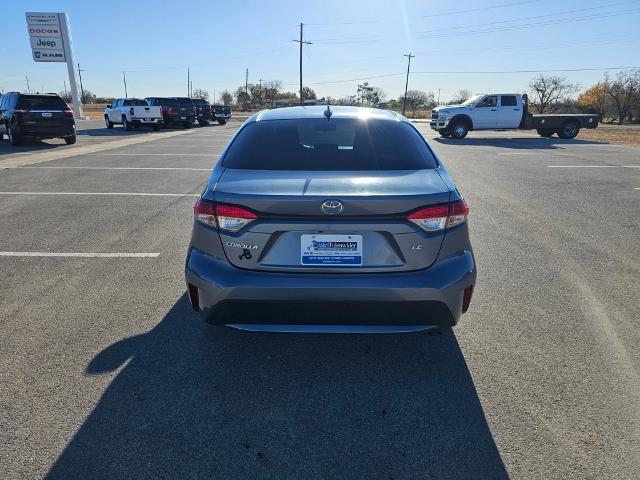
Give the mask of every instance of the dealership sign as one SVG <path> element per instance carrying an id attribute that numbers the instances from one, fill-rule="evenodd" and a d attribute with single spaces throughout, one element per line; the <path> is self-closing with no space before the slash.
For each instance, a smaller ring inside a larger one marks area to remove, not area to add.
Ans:
<path id="1" fill-rule="evenodd" d="M 33 60 L 37 62 L 66 62 L 65 48 L 59 13 L 42 13 L 26 12 L 27 27 L 30 39 Z"/>

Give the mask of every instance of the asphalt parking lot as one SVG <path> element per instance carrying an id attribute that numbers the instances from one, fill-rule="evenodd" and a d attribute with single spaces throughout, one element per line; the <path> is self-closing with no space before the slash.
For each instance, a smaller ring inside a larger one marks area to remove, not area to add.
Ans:
<path id="1" fill-rule="evenodd" d="M 0 143 L 0 178 L 0 437 L 0 478 L 243 478 L 636 479 L 640 470 L 640 310 L 640 148 L 543 138 L 520 132 L 472 133 L 462 141 L 435 138 L 425 125 L 418 126 L 444 161 L 471 206 L 470 227 L 480 275 L 471 308 L 453 332 L 392 335 L 325 335 L 259 334 L 210 327 L 194 314 L 185 295 L 183 264 L 192 224 L 192 206 L 221 150 L 240 123 L 172 131 L 106 131 L 100 122 L 82 122 L 77 146 L 67 147 L 60 140 L 16 148 Z"/>

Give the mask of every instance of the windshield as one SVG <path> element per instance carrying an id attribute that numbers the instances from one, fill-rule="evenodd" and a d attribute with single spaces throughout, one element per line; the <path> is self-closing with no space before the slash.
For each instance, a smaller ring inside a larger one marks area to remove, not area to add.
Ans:
<path id="1" fill-rule="evenodd" d="M 408 123 L 385 120 L 335 119 L 303 119 L 273 120 L 250 123 L 239 133 L 223 159 L 223 167 L 237 169 L 339 171 L 356 170 L 413 170 L 435 168 L 438 164 L 420 134 Z"/>
<path id="2" fill-rule="evenodd" d="M 468 99 L 462 103 L 460 104 L 462 105 L 466 105 L 466 106 L 475 104 L 480 98 L 484 97 L 484 94 L 477 94 Z"/>

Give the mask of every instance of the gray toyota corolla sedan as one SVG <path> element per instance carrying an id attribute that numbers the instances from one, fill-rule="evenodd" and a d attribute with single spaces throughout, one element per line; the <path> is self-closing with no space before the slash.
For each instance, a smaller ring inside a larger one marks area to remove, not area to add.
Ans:
<path id="1" fill-rule="evenodd" d="M 261 111 L 247 120 L 228 144 L 212 172 L 208 185 L 194 207 L 194 225 L 186 262 L 186 282 L 191 303 L 196 310 L 204 310 L 210 322 L 249 330 L 284 331 L 404 332 L 455 325 L 469 306 L 476 278 L 476 269 L 467 223 L 469 208 L 442 163 L 408 119 L 394 112 L 356 107 L 313 106 Z"/>

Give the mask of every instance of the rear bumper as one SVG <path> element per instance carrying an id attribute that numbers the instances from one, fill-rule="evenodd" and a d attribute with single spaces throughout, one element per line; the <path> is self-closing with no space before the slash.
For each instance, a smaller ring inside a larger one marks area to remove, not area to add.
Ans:
<path id="1" fill-rule="evenodd" d="M 76 134 L 76 129 L 74 124 L 64 126 L 59 126 L 53 127 L 34 125 L 20 125 L 20 127 L 15 129 L 15 134 L 20 136 L 37 138 L 38 139 L 43 139 L 72 136 Z"/>
<path id="2" fill-rule="evenodd" d="M 476 278 L 475 260 L 471 251 L 465 251 L 437 262 L 427 270 L 382 274 L 298 274 L 249 271 L 230 266 L 226 260 L 220 260 L 193 248 L 188 255 L 186 266 L 186 282 L 195 308 L 206 311 L 212 323 L 225 324 L 352 325 L 413 325 L 454 326 L 462 315 L 464 289 L 475 284 Z"/>
<path id="3" fill-rule="evenodd" d="M 131 118 L 131 123 L 135 125 L 151 126 L 158 125 L 162 125 L 163 123 L 163 119 L 161 118 L 155 118 L 146 120 L 141 118 Z"/>

